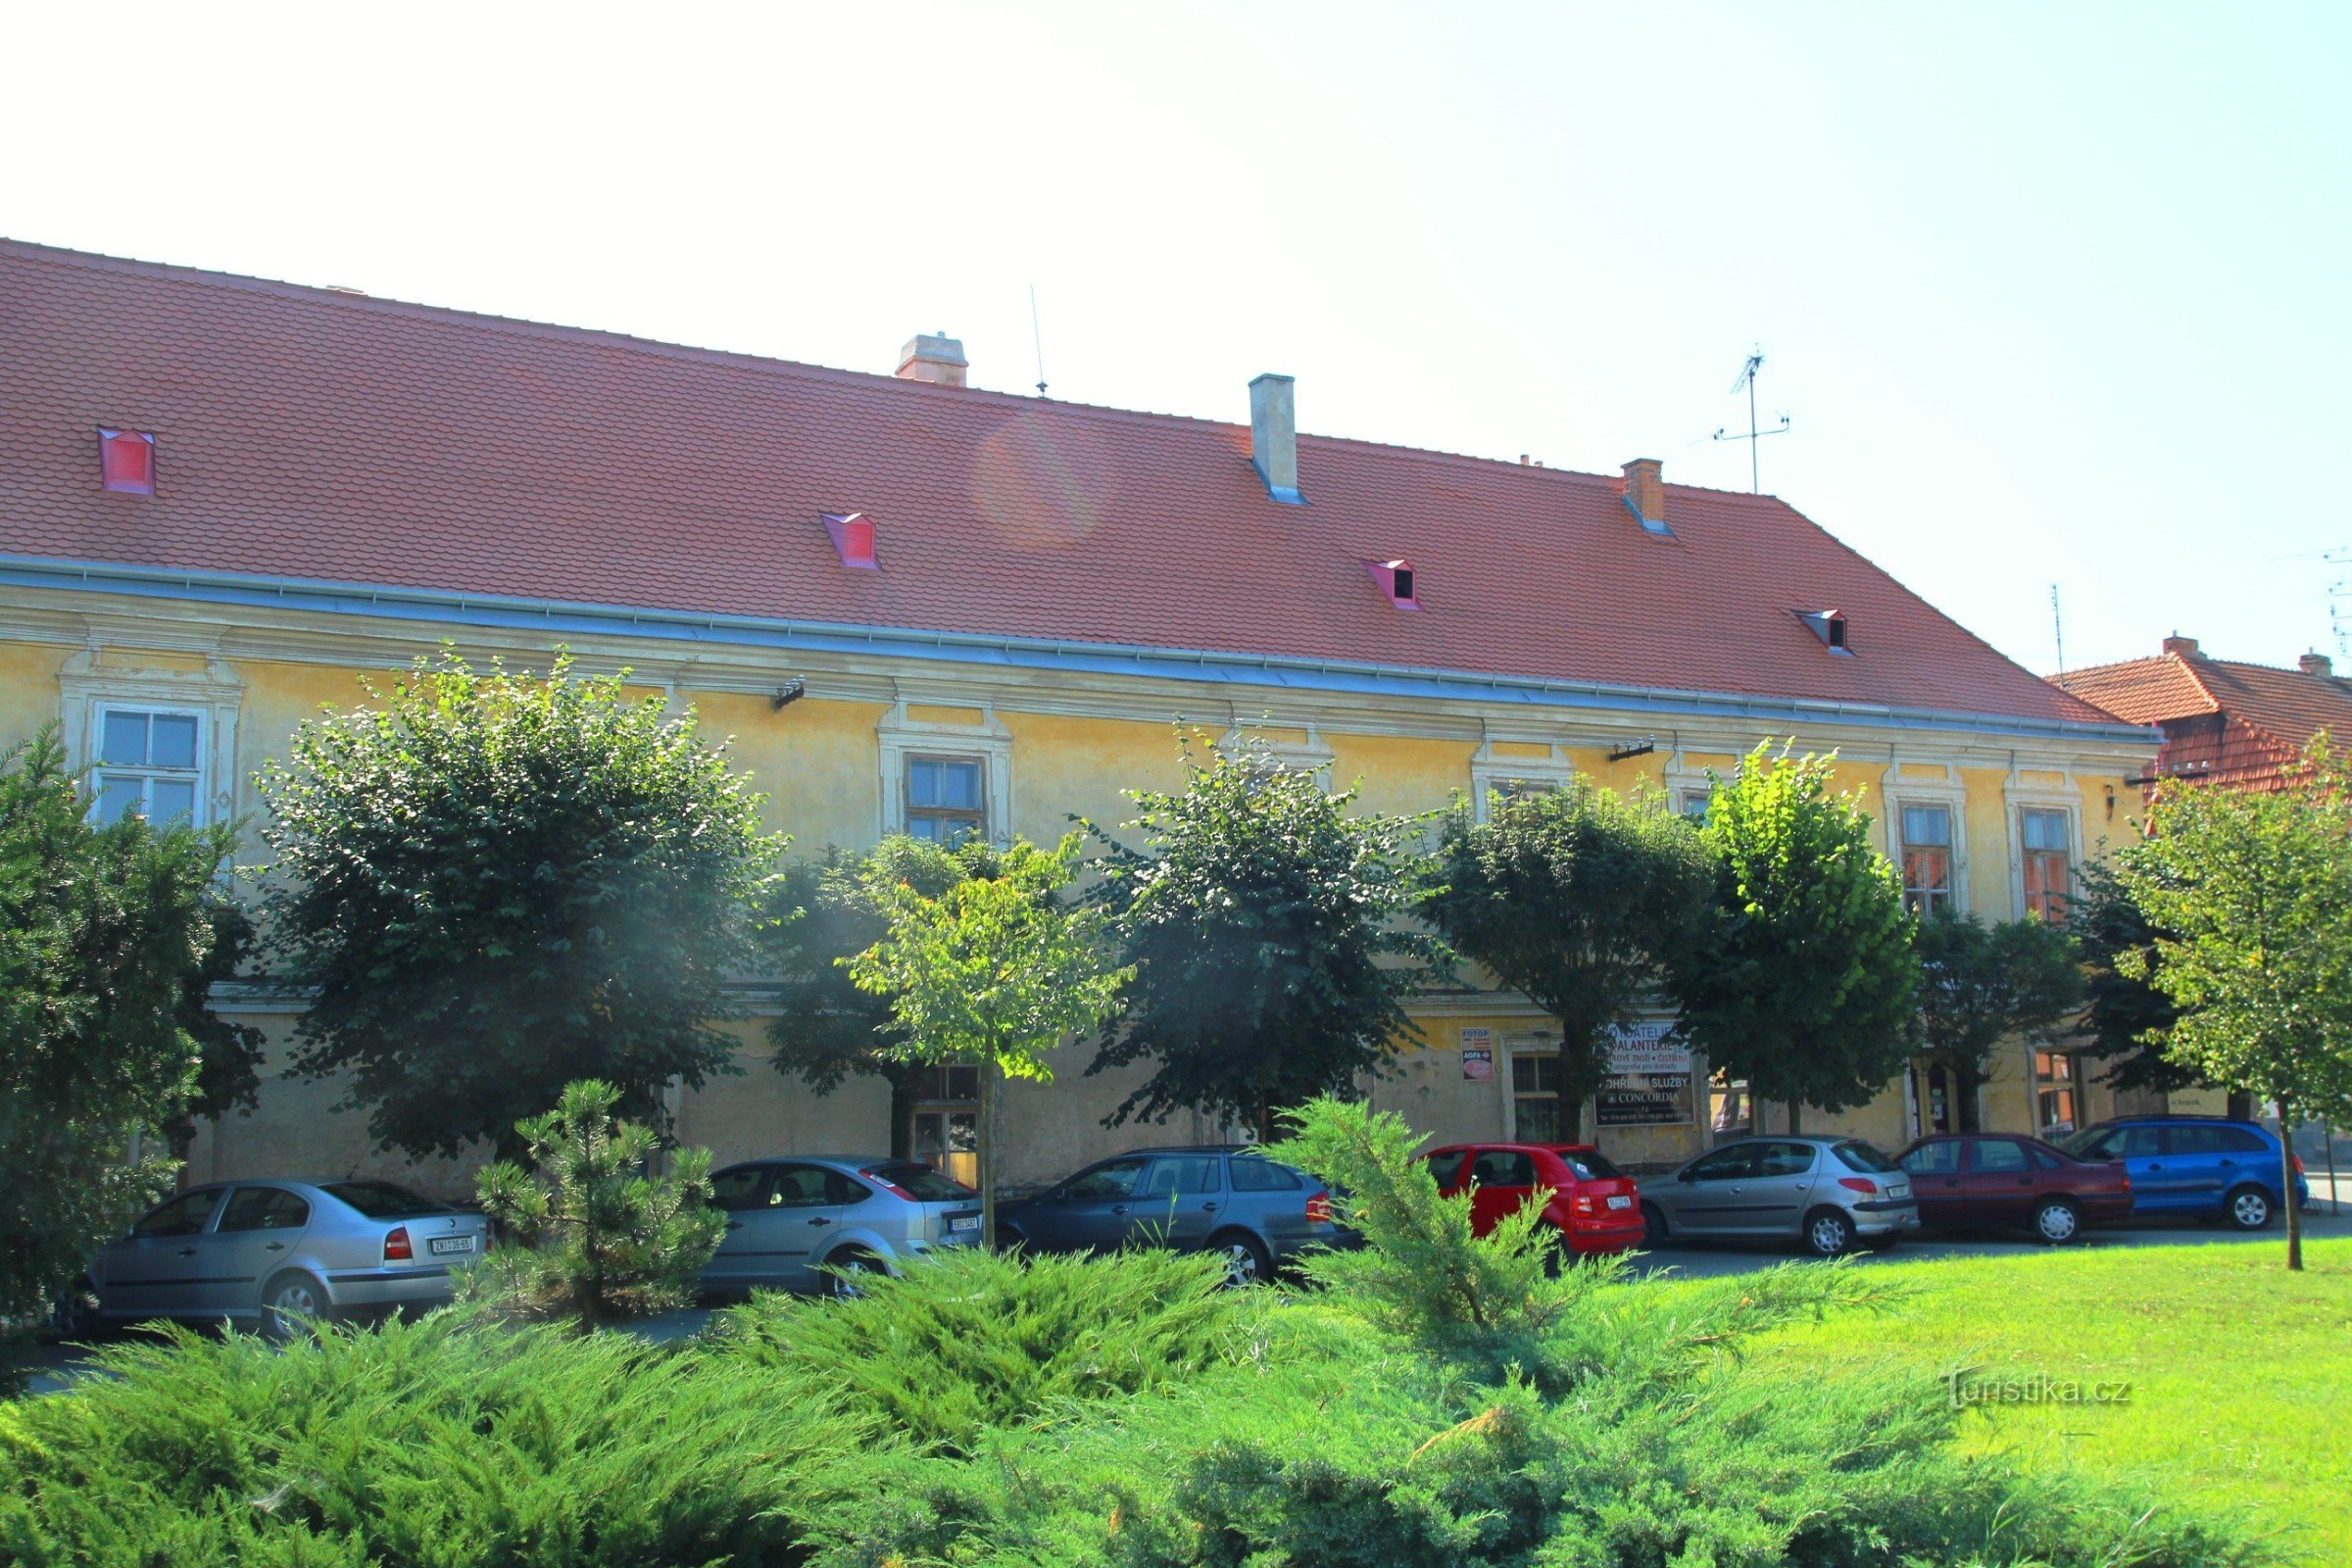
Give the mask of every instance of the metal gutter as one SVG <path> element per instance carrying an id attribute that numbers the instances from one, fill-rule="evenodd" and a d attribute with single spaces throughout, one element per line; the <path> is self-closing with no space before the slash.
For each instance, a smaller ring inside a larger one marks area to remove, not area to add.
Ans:
<path id="1" fill-rule="evenodd" d="M 1830 721 L 1866 727 L 1948 731 L 2070 741 L 2155 744 L 2156 730 L 2123 723 L 2043 719 L 1799 698 L 1786 699 L 1345 662 L 717 614 L 250 574 L 192 571 L 0 554 L 0 584 L 125 595 L 577 635 L 616 636 L 888 657 L 1400 698 L 1503 702 L 1565 710 L 1635 710 L 1661 715 L 1742 718 L 1775 724 Z"/>

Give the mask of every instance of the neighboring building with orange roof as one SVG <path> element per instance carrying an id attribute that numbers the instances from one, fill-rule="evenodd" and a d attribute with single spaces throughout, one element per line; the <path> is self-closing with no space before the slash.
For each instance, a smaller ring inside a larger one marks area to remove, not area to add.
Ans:
<path id="1" fill-rule="evenodd" d="M 2213 658 L 2203 653 L 2194 637 L 2166 636 L 2158 656 L 2088 667 L 2049 677 L 2052 684 L 2132 723 L 2154 725 L 2164 738 L 2153 769 L 2144 779 L 2145 790 L 2167 780 L 2192 780 L 2245 790 L 2276 791 L 2315 735 L 2325 730 L 2337 741 L 2352 741 L 2352 681 L 2334 675 L 2328 656 L 2307 653 L 2293 669 Z"/>
<path id="2" fill-rule="evenodd" d="M 0 744 L 56 722 L 109 808 L 249 822 L 261 805 L 252 779 L 302 718 L 442 644 L 529 667 L 566 644 L 586 670 L 628 667 L 726 737 L 800 852 L 865 848 L 890 831 L 1053 840 L 1077 812 L 1108 825 L 1130 814 L 1121 791 L 1179 784 L 1174 723 L 1260 737 L 1290 760 L 1362 783 L 1366 809 L 1418 810 L 1583 775 L 1614 789 L 1662 786 L 1685 810 L 1759 741 L 1836 753 L 1918 905 L 2003 918 L 2062 903 L 2071 867 L 2130 828 L 2116 795 L 2155 758 L 2154 733 L 2034 677 L 1780 499 L 1668 483 L 1654 460 L 1603 476 L 1299 433 L 1289 376 L 1236 384 L 1236 423 L 1097 408 L 975 388 L 955 339 L 916 336 L 887 375 L 847 371 L 0 241 Z M 1422 1042 L 1372 1097 L 1445 1139 L 1545 1136 L 1563 1125 L 1547 1018 L 1520 997 L 1483 986 L 1421 1001 Z M 677 1135 L 730 1157 L 892 1142 L 883 1087 L 855 1081 L 824 1101 L 766 1068 L 758 1021 L 740 1027 L 747 1072 L 680 1100 Z M 190 1159 L 197 1180 L 316 1169 L 397 1171 L 326 1086 L 269 1079 L 261 1111 L 203 1131 Z M 1133 1141 L 1216 1137 L 1208 1125 L 1111 1133 L 1099 1120 L 1131 1086 L 1076 1049 L 1052 1086 L 1015 1086 L 1004 1104 L 1011 1180 L 1036 1181 Z M 1627 1041 L 1643 1092 L 1585 1115 L 1609 1153 L 1634 1164 L 1680 1157 L 1743 1120 L 1742 1097 L 1696 1062 L 1677 1092 L 1656 1019 Z M 1984 1091 L 1984 1126 L 2034 1131 L 2087 1116 L 2071 1079 L 2021 1046 Z M 1919 1078 L 1849 1113 L 1804 1119 L 1892 1145 L 1954 1114 Z M 973 1124 L 968 1081 L 945 1072 L 912 1125 L 920 1151 L 953 1164 Z M 286 1002 L 259 994 L 237 1004 L 277 1044 L 294 1022 Z"/>

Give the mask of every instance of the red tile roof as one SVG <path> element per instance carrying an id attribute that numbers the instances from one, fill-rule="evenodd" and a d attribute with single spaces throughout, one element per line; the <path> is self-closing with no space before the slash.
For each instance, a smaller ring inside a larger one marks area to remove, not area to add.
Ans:
<path id="1" fill-rule="evenodd" d="M 2273 788 L 2314 735 L 2325 728 L 2337 741 L 2352 741 L 2352 681 L 2327 674 L 2169 652 L 2158 656 L 2081 669 L 2048 679 L 2130 722 L 2162 725 L 2166 734 L 2157 768 L 2163 776 L 2197 778 L 2254 788 Z"/>
<path id="2" fill-rule="evenodd" d="M 1249 427 L 958 389 L 0 241 L 0 552 L 16 555 L 911 629 L 1199 650 L 2083 722 L 2106 715 L 2034 678 L 1779 500 L 1668 485 L 1669 539 L 1646 536 L 1621 500 L 1622 480 L 1333 438 L 1299 438 L 1303 508 L 1272 503 L 1250 466 Z M 100 490 L 94 433 L 101 424 L 155 433 L 159 494 L 129 498 Z M 875 521 L 881 571 L 845 571 L 818 515 L 856 512 Z M 1401 557 L 1414 564 L 1421 613 L 1396 614 L 1363 564 Z M 1790 612 L 1833 607 L 1850 615 L 1855 658 L 1838 658 Z"/>

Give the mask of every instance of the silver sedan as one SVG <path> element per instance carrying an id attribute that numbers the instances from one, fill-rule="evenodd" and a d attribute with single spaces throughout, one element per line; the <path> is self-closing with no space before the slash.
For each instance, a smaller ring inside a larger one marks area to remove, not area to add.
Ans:
<path id="1" fill-rule="evenodd" d="M 107 1245 L 58 1309 L 56 1326 L 66 1338 L 86 1338 L 104 1325 L 165 1318 L 237 1324 L 279 1338 L 298 1332 L 303 1321 L 440 1304 L 451 1298 L 451 1268 L 479 1258 L 489 1244 L 488 1220 L 378 1180 L 348 1180 L 314 1183 L 270 1180 L 204 1186 L 174 1195 L 142 1217 L 124 1238 Z"/>
<path id="2" fill-rule="evenodd" d="M 855 1294 L 854 1272 L 896 1273 L 901 1262 L 938 1249 L 975 1245 L 980 1239 L 980 1195 L 924 1163 L 886 1157 L 799 1156 L 750 1161 L 713 1174 L 713 1203 L 727 1215 L 722 1242 L 700 1278 L 705 1293 L 733 1296 L 757 1288 Z"/>
<path id="3" fill-rule="evenodd" d="M 1886 1155 L 1866 1143 L 1847 1138 L 1793 1136 L 1746 1139 L 1725 1144 L 1688 1162 L 1666 1178 L 1642 1181 L 1642 1204 L 1649 1245 L 1684 1239 L 1787 1239 L 1800 1241 L 1817 1256 L 1836 1256 L 1866 1241 L 1883 1246 L 1919 1229 L 1919 1212 L 1907 1173 Z"/>

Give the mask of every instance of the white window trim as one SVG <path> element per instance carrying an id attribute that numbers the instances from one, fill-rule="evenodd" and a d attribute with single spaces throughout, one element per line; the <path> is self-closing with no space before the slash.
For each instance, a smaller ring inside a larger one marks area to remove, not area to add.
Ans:
<path id="1" fill-rule="evenodd" d="M 982 764 L 982 800 L 984 830 L 989 842 L 999 848 L 1008 847 L 1011 841 L 1012 800 L 1011 737 L 990 705 L 942 697 L 934 706 L 978 710 L 982 720 L 977 726 L 909 719 L 906 699 L 898 700 L 877 723 L 880 796 L 878 821 L 881 838 L 906 832 L 906 769 L 908 757 L 932 757 L 979 760 Z"/>
<path id="2" fill-rule="evenodd" d="M 1331 773 L 1336 754 L 1323 738 L 1320 728 L 1312 724 L 1288 724 L 1272 716 L 1260 720 L 1233 722 L 1217 743 L 1219 750 L 1229 756 L 1240 756 L 1247 750 L 1260 754 L 1290 768 L 1317 775 L 1327 793 L 1331 787 Z M 1275 739 L 1266 732 L 1270 730 L 1298 730 L 1306 737 L 1301 741 Z"/>
<path id="3" fill-rule="evenodd" d="M 2025 852 L 2022 816 L 2027 809 L 2062 811 L 2067 821 L 2069 880 L 2070 891 L 2076 883 L 2076 870 L 2084 858 L 2081 796 L 2070 770 L 2065 771 L 2065 785 L 2028 785 L 2013 773 L 2004 788 L 2004 808 L 2008 845 L 2010 906 L 2013 918 L 2022 918 L 2027 912 L 2023 859 Z"/>
<path id="4" fill-rule="evenodd" d="M 1708 769 L 1690 764 L 1682 749 L 1678 748 L 1670 755 L 1663 771 L 1662 786 L 1666 793 L 1671 810 L 1679 816 L 1691 816 L 1684 808 L 1684 801 L 1692 794 L 1702 798 L 1710 796 L 1713 788 Z"/>
<path id="5" fill-rule="evenodd" d="M 61 737 L 71 768 L 87 783 L 94 803 L 98 738 L 102 733 L 101 714 L 115 709 L 193 714 L 198 720 L 196 807 L 191 819 L 199 826 L 233 821 L 240 815 L 239 782 L 236 776 L 236 723 L 245 685 L 223 662 L 209 658 L 203 671 L 119 669 L 98 665 L 95 650 L 85 649 L 70 658 L 61 670 Z"/>
<path id="6" fill-rule="evenodd" d="M 1901 815 L 1905 806 L 1940 806 L 1946 808 L 1952 826 L 1952 913 L 1963 916 L 1971 912 L 1970 872 L 1965 785 L 1950 764 L 1942 764 L 1946 777 L 1939 779 L 1901 775 L 1902 761 L 1891 762 L 1881 780 L 1886 811 L 1882 826 L 1886 852 L 1900 875 L 1903 854 Z"/>
<path id="7" fill-rule="evenodd" d="M 1497 757 L 1493 750 L 1497 737 L 1487 738 L 1470 760 L 1473 821 L 1482 825 L 1490 819 L 1490 796 L 1511 783 L 1541 784 L 1564 789 L 1577 778 L 1577 771 L 1565 750 L 1556 743 L 1501 736 L 1502 744 L 1545 745 L 1547 754 L 1544 758 Z"/>

